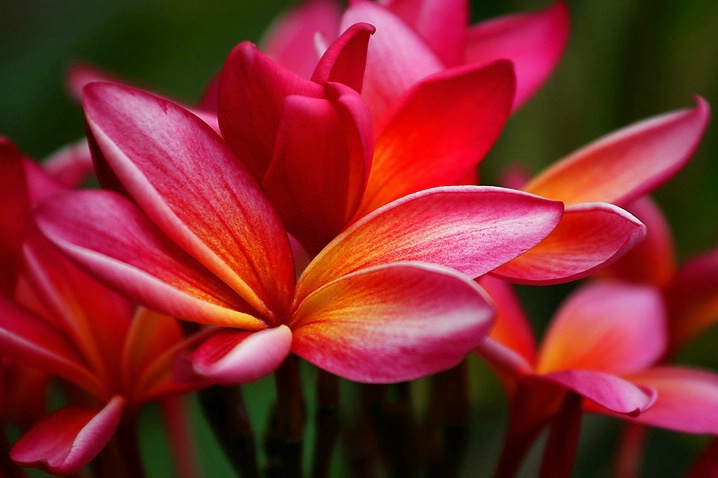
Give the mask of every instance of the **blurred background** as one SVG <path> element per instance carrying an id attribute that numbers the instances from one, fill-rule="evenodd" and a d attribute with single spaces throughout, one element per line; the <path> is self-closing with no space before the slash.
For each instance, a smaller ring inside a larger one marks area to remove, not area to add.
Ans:
<path id="1" fill-rule="evenodd" d="M 0 0 L 0 135 L 11 138 L 25 154 L 40 159 L 85 134 L 81 111 L 66 92 L 64 76 L 72 62 L 87 62 L 148 89 L 191 104 L 199 99 L 208 80 L 219 70 L 232 47 L 241 40 L 258 41 L 274 16 L 293 3 L 287 0 L 187 0 L 181 1 L 155 0 Z M 697 93 L 718 106 L 718 2 L 707 0 L 680 2 L 668 0 L 568 0 L 572 21 L 569 46 L 557 70 L 540 92 L 513 117 L 484 164 L 486 179 L 493 182 L 503 167 L 515 161 L 534 173 L 590 141 L 640 119 L 691 106 Z M 679 257 L 684 259 L 718 245 L 718 137 L 712 124 L 690 164 L 654 195 L 673 226 Z M 499 385 L 479 363 L 472 364 L 484 381 L 474 391 L 477 433 L 470 466 L 471 477 L 490 469 L 500 442 L 503 423 L 495 410 L 504 412 Z M 605 417 L 588 417 L 575 476 L 605 476 L 620 424 Z M 700 446 L 703 439 L 656 431 L 651 436 L 645 476 L 675 476 Z M 473 21 L 546 6 L 551 2 L 522 0 L 484 0 L 471 2 Z M 569 286 L 521 291 L 533 318 L 541 325 Z M 682 360 L 718 368 L 716 349 L 718 334 L 710 334 L 699 341 Z M 250 387 L 247 396 L 255 399 L 257 428 L 263 428 L 267 410 L 265 397 L 272 394 L 272 384 L 266 380 Z M 214 448 L 200 417 L 196 419 L 203 441 L 202 461 L 222 467 L 223 459 Z M 149 427 L 148 447 L 162 456 L 161 432 Z M 172 476 L 160 458 L 152 465 L 150 476 Z M 207 476 L 226 476 L 220 471 Z"/>

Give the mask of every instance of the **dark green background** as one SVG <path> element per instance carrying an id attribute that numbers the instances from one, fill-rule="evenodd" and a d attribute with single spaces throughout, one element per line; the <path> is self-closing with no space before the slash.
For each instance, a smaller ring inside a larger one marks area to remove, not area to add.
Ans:
<path id="1" fill-rule="evenodd" d="M 229 50 L 241 40 L 258 40 L 273 16 L 292 2 L 284 1 L 201 1 L 125 0 L 121 1 L 39 0 L 0 0 L 0 134 L 9 137 L 26 153 L 38 159 L 84 134 L 80 109 L 66 96 L 63 75 L 70 62 L 87 61 L 147 88 L 189 103 L 197 101 L 208 79 L 219 70 Z M 559 68 L 538 95 L 513 117 L 485 163 L 485 178 L 492 180 L 503 166 L 517 160 L 534 172 L 593 139 L 642 118 L 693 105 L 693 95 L 701 94 L 715 107 L 718 103 L 718 1 L 702 0 L 690 2 L 623 0 L 570 0 L 572 28 L 569 47 Z M 712 125 L 691 163 L 655 195 L 673 226 L 681 259 L 718 245 L 718 142 Z M 501 422 L 494 410 L 503 410 L 498 385 L 483 372 L 490 385 L 480 384 L 475 392 L 477 442 L 471 461 L 478 471 L 490 468 L 500 440 Z M 587 419 L 576 476 L 605 476 L 619 423 L 614 419 L 594 417 Z M 652 434 L 647 476 L 677 476 L 679 468 L 697 449 L 700 439 L 660 431 Z M 486 0 L 474 2 L 472 13 L 475 20 L 545 6 L 547 2 Z M 533 316 L 543 322 L 566 287 L 524 292 Z M 689 359 L 716 366 L 715 333 L 701 342 Z M 248 390 L 256 415 L 266 414 L 266 396 L 271 393 L 271 382 L 263 381 Z M 203 463 L 225 466 L 210 444 L 202 448 Z M 147 449 L 162 445 L 163 439 L 155 427 L 148 427 Z M 160 459 L 152 460 L 152 476 L 169 476 L 168 466 Z M 263 417 L 257 416 L 257 426 L 263 427 Z M 224 476 L 219 470 L 206 476 Z"/>

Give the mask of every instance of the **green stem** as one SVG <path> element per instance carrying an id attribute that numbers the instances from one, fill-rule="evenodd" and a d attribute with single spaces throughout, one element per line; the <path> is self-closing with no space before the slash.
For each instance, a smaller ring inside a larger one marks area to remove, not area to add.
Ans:
<path id="1" fill-rule="evenodd" d="M 315 478 L 324 478 L 328 476 L 331 463 L 340 429 L 339 412 L 340 408 L 339 385 L 339 378 L 331 373 L 318 369 L 317 387 L 316 435 L 311 476 Z"/>

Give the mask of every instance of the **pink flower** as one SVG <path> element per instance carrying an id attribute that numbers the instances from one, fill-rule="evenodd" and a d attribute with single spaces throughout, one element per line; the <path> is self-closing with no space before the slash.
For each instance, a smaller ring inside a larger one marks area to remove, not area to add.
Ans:
<path id="1" fill-rule="evenodd" d="M 87 399 L 80 405 L 71 404 L 54 412 L 37 423 L 14 444 L 11 454 L 13 460 L 23 465 L 40 467 L 52 473 L 66 474 L 75 472 L 96 456 L 111 438 L 124 412 L 133 413 L 138 406 L 150 400 L 199 387 L 200 383 L 177 383 L 172 380 L 174 357 L 187 344 L 175 319 L 140 308 L 136 310 L 123 298 L 101 285 L 74 266 L 38 233 L 29 213 L 30 206 L 41 199 L 63 191 L 63 187 L 3 139 L 0 143 L 0 162 L 5 180 L 12 181 L 14 187 L 3 188 L 0 203 L 3 218 L 12 217 L 21 227 L 3 230 L 3 257 L 13 257 L 12 263 L 3 262 L 2 277 L 4 292 L 0 297 L 0 345 L 4 356 L 18 363 L 64 379 L 78 388 Z"/>
<path id="2" fill-rule="evenodd" d="M 457 187 L 430 189 L 395 201 L 354 222 L 320 251 L 295 282 L 294 264 L 287 234 L 278 216 L 244 164 L 211 129 L 187 111 L 163 99 L 120 85 L 97 84 L 86 87 L 85 106 L 92 143 L 127 197 L 108 191 L 89 191 L 58 196 L 40 205 L 37 218 L 43 233 L 76 262 L 129 297 L 153 308 L 185 319 L 226 328 L 195 354 L 194 371 L 223 383 L 248 381 L 275 370 L 290 351 L 326 370 L 349 379 L 368 382 L 404 381 L 453 366 L 480 342 L 491 324 L 492 308 L 472 279 L 525 252 L 549 233 L 562 215 L 562 204 L 523 193 L 487 187 Z"/>

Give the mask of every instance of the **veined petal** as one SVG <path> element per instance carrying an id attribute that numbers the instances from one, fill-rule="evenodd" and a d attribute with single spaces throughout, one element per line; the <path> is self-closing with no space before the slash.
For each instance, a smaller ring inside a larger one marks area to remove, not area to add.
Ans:
<path id="1" fill-rule="evenodd" d="M 615 206 L 605 203 L 583 203 L 567 206 L 561 222 L 544 241 L 515 259 L 493 271 L 492 274 L 515 283 L 542 285 L 562 283 L 582 278 L 618 259 L 645 237 L 646 229 L 642 223 L 629 213 Z"/>
<path id="2" fill-rule="evenodd" d="M 645 239 L 635 246 L 617 261 L 602 269 L 597 272 L 596 277 L 610 277 L 663 287 L 667 286 L 674 276 L 676 269 L 676 262 L 673 239 L 669 224 L 657 204 L 648 197 L 643 197 L 628 206 L 627 210 L 636 216 L 639 220 L 645 224 L 647 233 Z"/>
<path id="3" fill-rule="evenodd" d="M 344 231 L 321 252 L 308 266 L 298 283 L 295 304 L 309 293 L 332 280 L 360 269 L 391 262 L 404 261 L 424 261 L 452 268 L 472 277 L 482 275 L 531 248 L 548 235 L 561 218 L 563 204 L 511 190 L 489 187 L 456 186 L 422 191 L 395 201 L 362 218 Z"/>
<path id="4" fill-rule="evenodd" d="M 715 412 L 718 408 L 718 376 L 713 372 L 703 370 L 680 367 L 656 367 L 632 374 L 628 377 L 632 382 L 656 389 L 659 398 L 651 409 L 636 419 L 640 423 L 661 427 L 685 433 L 705 433 L 718 435 L 718 416 Z"/>
<path id="5" fill-rule="evenodd" d="M 337 82 L 348 86 L 357 92 L 361 94 L 364 78 L 369 37 L 376 31 L 375 26 L 365 23 L 359 23 L 349 27 L 336 41 L 331 44 L 319 61 L 311 77 L 312 81 L 322 85 L 328 82 Z"/>
<path id="6" fill-rule="evenodd" d="M 372 125 L 368 110 L 358 93 L 345 85 L 331 83 L 326 86 L 333 100 L 319 99 L 302 96 L 289 96 L 286 101 L 283 116 L 279 128 L 273 159 L 262 185 L 276 208 L 288 232 L 301 242 L 313 256 L 339 233 L 356 209 L 364 189 L 371 161 Z"/>
<path id="7" fill-rule="evenodd" d="M 286 69 L 258 51 L 256 46 L 248 42 L 242 42 L 232 50 L 223 68 L 221 76 L 218 110 L 219 122 L 223 137 L 229 146 L 238 156 L 256 179 L 261 182 L 272 158 L 278 129 L 282 117 L 285 97 L 289 95 L 296 95 L 318 98 L 324 98 L 323 87 Z"/>
<path id="8" fill-rule="evenodd" d="M 621 205 L 629 203 L 657 188 L 675 174 L 689 159 L 697 147 L 709 120 L 709 107 L 705 100 L 697 96 L 695 108 L 670 113 L 642 121 L 597 140 L 556 163 L 529 183 L 524 189 L 529 192 L 563 201 L 568 204 L 583 202 L 600 201 Z"/>
<path id="9" fill-rule="evenodd" d="M 419 32 L 439 58 L 448 66 L 454 66 L 464 62 L 464 47 L 468 22 L 469 6 L 467 0 L 393 0 L 384 2 L 392 12 L 401 18 L 405 22 Z"/>
<path id="10" fill-rule="evenodd" d="M 257 310 L 266 315 L 280 312 L 290 301 L 294 280 L 294 274 L 290 248 L 284 228 L 265 196 L 247 171 L 216 134 L 195 116 L 175 104 L 141 91 L 119 85 L 98 83 L 86 87 L 84 101 L 88 127 L 107 161 L 131 197 L 166 235 L 231 287 Z"/>
<path id="11" fill-rule="evenodd" d="M 83 362 L 65 336 L 39 318 L 27 312 L 10 300 L 0 295 L 0 344 L 4 355 L 20 363 L 37 368 L 51 374 L 62 377 L 78 385 L 93 394 L 101 395 L 104 391 L 103 385 L 90 373 Z"/>
<path id="12" fill-rule="evenodd" d="M 114 192 L 89 190 L 58 195 L 40 204 L 36 213 L 36 219 L 43 233 L 68 256 L 93 274 L 135 301 L 177 317 L 204 323 L 255 329 L 263 328 L 265 324 L 247 313 L 252 310 L 236 293 L 162 234 L 132 202 Z"/>
<path id="13" fill-rule="evenodd" d="M 372 2 L 357 2 L 348 8 L 342 20 L 341 27 L 345 29 L 354 24 L 364 22 L 374 25 L 377 30 L 369 45 L 366 70 L 362 95 L 366 100 L 372 112 L 372 117 L 377 120 L 415 83 L 425 77 L 444 69 L 444 65 L 422 38 L 399 18 L 383 6 Z"/>
<path id="14" fill-rule="evenodd" d="M 205 341 L 192 355 L 193 370 L 200 376 L 215 382 L 231 385 L 244 384 L 257 380 L 275 371 L 287 357 L 292 347 L 292 332 L 285 324 L 277 327 L 255 332 L 239 331 L 227 329 L 220 331 Z"/>
<path id="15" fill-rule="evenodd" d="M 490 333 L 490 337 L 501 344 L 509 348 L 516 353 L 531 366 L 535 363 L 536 355 L 536 343 L 532 329 L 516 294 L 509 283 L 488 275 L 480 277 L 477 281 L 485 290 L 493 300 L 497 314 L 495 322 Z"/>
<path id="16" fill-rule="evenodd" d="M 18 274 L 21 262 L 21 246 L 29 226 L 30 210 L 30 203 L 24 166 L 25 159 L 18 149 L 7 139 L 0 137 L 0 229 L 3 233 L 0 233 L 0 294 L 9 297 L 13 296 L 17 284 Z"/>
<path id="17" fill-rule="evenodd" d="M 668 303 L 671 350 L 674 352 L 696 336 L 718 322 L 718 248 L 691 259 L 680 268 L 671 284 L 666 290 L 666 299 Z"/>
<path id="18" fill-rule="evenodd" d="M 308 296 L 296 309 L 291 325 L 294 331 L 293 352 L 319 367 L 347 379 L 362 382 L 386 383 L 410 380 L 446 369 L 457 364 L 484 338 L 491 324 L 493 310 L 484 292 L 467 277 L 446 268 L 424 263 L 394 263 L 361 270 L 333 281 Z"/>
<path id="19" fill-rule="evenodd" d="M 339 34 L 339 26 L 341 15 L 341 7 L 335 0 L 311 0 L 303 3 L 291 9 L 276 19 L 267 31 L 260 43 L 260 50 L 283 66 L 304 78 L 309 78 L 317 63 L 319 57 L 316 52 L 314 40 L 316 34 L 320 33 L 331 43 Z"/>
<path id="20" fill-rule="evenodd" d="M 599 371 L 616 374 L 624 374 L 641 370 L 657 361 L 665 350 L 666 342 L 666 317 L 660 290 L 649 286 L 617 282 L 595 282 L 583 286 L 571 295 L 561 306 L 545 335 L 537 363 L 537 372 L 543 374 L 559 370 L 580 369 Z"/>
<path id="21" fill-rule="evenodd" d="M 498 59 L 508 59 L 515 65 L 517 81 L 517 92 L 514 101 L 514 109 L 520 107 L 544 82 L 558 63 L 568 41 L 569 25 L 569 13 L 565 2 L 559 0 L 553 5 L 541 11 L 509 15 L 489 20 L 473 26 L 468 30 L 464 60 L 466 63 L 485 64 Z"/>
<path id="22" fill-rule="evenodd" d="M 649 387 L 634 384 L 617 376 L 595 371 L 579 370 L 565 370 L 543 375 L 537 378 L 562 386 L 579 394 L 611 412 L 636 417 L 650 409 L 657 400 L 657 394 L 655 390 Z"/>
<path id="23" fill-rule="evenodd" d="M 11 451 L 11 458 L 21 465 L 41 468 L 52 474 L 64 475 L 76 472 L 94 458 L 108 443 L 119 423 L 125 404 L 123 397 L 115 396 L 103 408 L 87 407 L 67 407 L 57 411 L 33 427 L 16 442 Z"/>
<path id="24" fill-rule="evenodd" d="M 86 138 L 82 139 L 74 143 L 68 145 L 55 152 L 41 163 L 43 168 L 61 184 L 69 188 L 75 187 L 94 174 L 92 159 L 89 147 Z"/>
<path id="25" fill-rule="evenodd" d="M 478 165 L 499 135 L 509 115 L 513 98 L 515 82 L 511 63 L 501 61 L 485 67 L 466 67 L 451 69 L 423 80 L 411 89 L 377 126 L 377 136 L 374 158 L 367 188 L 359 216 L 402 196 L 428 188 L 456 184 Z"/>

